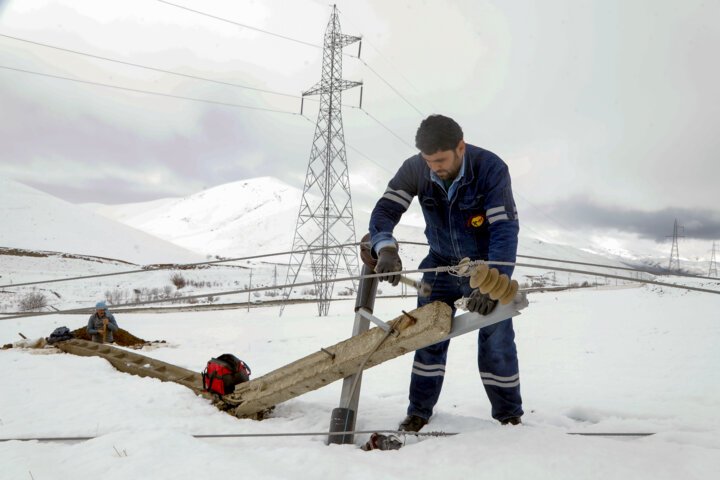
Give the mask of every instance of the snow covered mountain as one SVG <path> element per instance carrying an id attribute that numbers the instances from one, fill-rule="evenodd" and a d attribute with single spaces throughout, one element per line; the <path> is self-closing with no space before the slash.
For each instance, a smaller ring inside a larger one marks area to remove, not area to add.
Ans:
<path id="1" fill-rule="evenodd" d="M 57 252 L 110 258 L 139 264 L 162 263 L 185 263 L 203 260 L 200 255 L 139 230 L 94 213 L 86 209 L 9 179 L 0 177 L 0 247 Z"/>
<path id="2" fill-rule="evenodd" d="M 300 190 L 271 177 L 262 177 L 254 179 L 238 181 L 217 186 L 183 198 L 169 198 L 149 202 L 119 205 L 90 204 L 86 206 L 95 212 L 162 239 L 204 255 L 230 257 L 289 250 L 292 246 L 292 236 L 302 193 Z"/>
<path id="3" fill-rule="evenodd" d="M 262 177 L 224 184 L 184 198 L 171 198 L 142 203 L 119 205 L 88 204 L 84 206 L 98 213 L 193 251 L 209 256 L 235 257 L 290 250 L 302 191 L 272 177 Z M 548 243 L 535 238 L 533 228 L 524 224 L 521 230 L 519 253 L 523 255 L 619 266 L 625 265 L 621 257 L 599 253 L 572 246 Z M 397 239 L 414 242 L 426 242 L 417 214 L 411 212 L 418 206 L 414 202 L 410 214 L 405 216 L 395 232 Z M 402 249 L 403 260 L 407 268 L 415 267 L 427 252 L 427 247 L 404 245 Z M 355 209 L 356 231 L 358 239 L 367 231 L 369 212 Z"/>

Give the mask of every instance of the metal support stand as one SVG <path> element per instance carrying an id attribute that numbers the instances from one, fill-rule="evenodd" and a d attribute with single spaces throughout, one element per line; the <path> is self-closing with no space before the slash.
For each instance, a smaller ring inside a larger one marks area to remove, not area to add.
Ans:
<path id="1" fill-rule="evenodd" d="M 330 433 L 355 431 L 355 422 L 359 399 L 359 395 L 362 378 L 359 372 L 344 379 L 342 388 L 339 408 L 333 409 L 331 416 Z M 377 277 L 362 279 L 359 285 L 355 308 L 355 317 L 352 336 L 356 336 L 368 330 L 369 326 L 368 314 L 372 318 L 378 282 Z M 328 444 L 346 444 L 354 442 L 354 435 L 350 434 L 328 435 Z M 369 275 L 375 272 L 363 264 L 362 275 Z M 352 391 L 355 378 L 359 375 L 354 391 Z"/>

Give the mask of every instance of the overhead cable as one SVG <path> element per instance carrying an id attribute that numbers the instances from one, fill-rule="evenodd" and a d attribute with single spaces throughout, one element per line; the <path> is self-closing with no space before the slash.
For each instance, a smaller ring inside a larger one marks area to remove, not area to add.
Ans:
<path id="1" fill-rule="evenodd" d="M 300 113 L 282 110 L 272 109 L 261 107 L 223 102 L 184 96 L 151 91 L 120 86 L 85 80 L 78 79 L 23 69 L 0 65 L 2 69 L 52 78 L 57 79 L 103 87 L 138 93 L 197 102 L 205 103 L 224 106 L 276 113 L 286 114 L 296 116 L 301 116 Z"/>
<path id="2" fill-rule="evenodd" d="M 323 247 L 316 247 L 294 252 L 294 251 L 277 252 L 273 253 L 210 261 L 193 263 L 154 266 L 152 265 L 146 266 L 141 269 L 101 274 L 95 274 L 91 275 L 62 278 L 40 281 L 1 285 L 0 288 L 5 288 L 36 285 L 78 280 L 85 279 L 107 277 L 163 270 L 179 270 L 197 266 L 220 264 L 232 262 L 243 261 L 276 256 L 287 255 L 294 253 L 309 253 L 322 250 L 337 248 L 342 248 L 359 245 L 361 242 L 355 242 L 340 245 Z"/>
<path id="3" fill-rule="evenodd" d="M 397 62 L 393 61 L 383 54 L 382 50 L 375 46 L 367 37 L 363 38 L 363 42 L 371 46 L 386 62 L 394 71 L 397 74 L 409 85 L 417 92 L 419 93 L 419 89 L 403 74 L 401 70 L 397 68 Z M 347 19 L 355 28 L 355 29 L 359 31 L 363 30 L 353 23 L 350 17 L 345 15 L 342 11 L 338 9 L 339 12 L 343 14 L 343 18 Z M 429 101 L 431 107 L 436 111 L 439 110 Z"/>
<path id="4" fill-rule="evenodd" d="M 221 85 L 251 90 L 275 95 L 301 99 L 300 95 L 275 91 L 224 81 L 173 71 L 113 58 L 98 55 L 48 44 L 21 38 L 0 33 L 0 37 L 3 37 L 47 48 L 101 60 L 163 73 L 198 80 L 209 82 Z"/>
<path id="5" fill-rule="evenodd" d="M 0 288 L 6 288 L 39 285 L 62 282 L 124 275 L 164 270 L 181 270 L 196 266 L 226 264 L 226 263 L 251 260 L 276 256 L 287 255 L 294 253 L 309 253 L 328 249 L 349 247 L 360 245 L 361 241 L 334 246 L 322 247 L 316 247 L 298 251 L 287 251 L 224 259 L 211 261 L 157 266 L 148 265 L 141 269 L 101 274 L 97 274 L 20 283 L 0 285 Z M 623 267 L 604 264 L 597 264 L 546 257 L 530 256 L 518 254 L 517 258 L 523 258 L 560 263 L 589 266 L 657 275 L 667 274 L 675 276 L 711 280 L 720 280 L 719 278 L 699 276 L 674 272 L 663 273 L 628 267 Z M 400 244 L 420 246 L 428 246 L 428 243 L 399 240 Z M 599 272 L 591 272 L 595 275 L 606 275 Z"/>
<path id="6" fill-rule="evenodd" d="M 344 277 L 319 281 L 311 281 L 292 284 L 259 287 L 228 291 L 212 292 L 166 299 L 149 300 L 112 305 L 113 308 L 118 308 L 165 303 L 174 303 L 209 297 L 245 294 L 263 291 L 302 287 L 328 283 L 335 283 L 387 276 L 387 273 L 375 273 L 372 274 Z M 717 290 L 645 279 L 639 280 L 635 278 L 625 276 L 566 268 L 547 265 L 542 265 L 513 262 L 489 261 L 474 261 L 464 265 L 464 268 L 475 265 L 485 264 L 492 265 L 507 265 L 557 271 L 587 275 L 601 275 L 605 278 L 610 278 L 638 283 L 655 285 L 686 290 L 720 295 L 720 290 Z M 74 314 L 89 313 L 93 311 L 94 307 L 86 307 L 77 309 L 61 310 L 50 312 L 32 312 L 3 316 L 0 320 L 7 320 L 59 314 Z M 416 273 L 437 272 L 451 272 L 457 269 L 457 265 L 410 270 L 405 270 L 395 273 L 404 275 Z"/>
<path id="7" fill-rule="evenodd" d="M 263 33 L 293 42 L 316 48 L 323 48 L 323 46 L 321 45 L 297 39 L 291 37 L 266 30 L 256 27 L 234 21 L 221 17 L 180 5 L 163 0 L 155 0 L 161 3 L 198 14 L 207 17 L 220 21 L 238 26 Z"/>
<path id="8" fill-rule="evenodd" d="M 387 126 L 381 122 L 375 117 L 366 110 L 362 108 L 358 107 L 351 107 L 349 108 L 354 108 L 361 111 L 386 130 L 411 149 L 416 150 L 416 149 L 400 136 Z"/>
<path id="9" fill-rule="evenodd" d="M 393 86 L 386 80 L 366 62 L 362 59 L 356 56 L 352 57 L 355 58 L 361 62 L 364 65 L 374 74 L 379 78 L 394 92 L 413 109 L 419 114 L 424 117 L 426 115 L 421 111 L 413 104 L 406 98 Z"/>
<path id="10" fill-rule="evenodd" d="M 578 265 L 591 266 L 610 269 L 629 271 L 640 273 L 644 273 L 652 275 L 666 275 L 683 277 L 718 281 L 720 278 L 703 276 L 676 272 L 664 271 L 660 272 L 637 268 L 629 267 L 625 267 L 603 264 L 597 264 L 586 262 L 567 260 L 545 257 L 533 256 L 518 254 L 517 253 L 516 258 L 524 258 L 534 260 L 548 261 L 562 263 Z M 397 243 L 418 246 L 428 246 L 428 244 L 423 242 L 402 241 L 402 240 Z"/>
<path id="11" fill-rule="evenodd" d="M 273 32 L 249 25 L 241 23 L 221 17 L 180 5 L 164 0 L 155 0 L 161 3 L 178 8 L 204 16 L 220 21 L 259 32 L 304 45 L 322 49 L 324 46 Z M 406 103 L 418 113 L 422 116 L 424 116 L 423 112 L 421 111 L 406 98 L 388 81 L 370 66 L 367 62 L 355 55 L 343 53 L 343 55 L 359 60 L 365 66 L 384 83 Z"/>

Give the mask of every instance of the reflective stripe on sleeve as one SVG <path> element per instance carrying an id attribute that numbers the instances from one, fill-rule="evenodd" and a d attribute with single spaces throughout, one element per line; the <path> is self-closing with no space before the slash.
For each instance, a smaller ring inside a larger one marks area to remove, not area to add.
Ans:
<path id="1" fill-rule="evenodd" d="M 503 213 L 502 215 L 497 215 L 492 217 L 488 217 L 488 220 L 490 224 L 491 224 L 499 220 L 508 220 L 509 218 L 507 214 Z"/>
<path id="2" fill-rule="evenodd" d="M 486 215 L 489 222 L 491 224 L 499 220 L 509 220 L 510 216 L 508 212 L 504 206 L 499 206 L 487 210 Z M 513 219 L 517 220 L 518 216 L 517 212 L 517 208 L 514 208 L 513 213 Z"/>
<path id="3" fill-rule="evenodd" d="M 498 207 L 492 208 L 486 211 L 486 216 L 491 216 L 501 212 L 503 212 L 505 211 L 505 207 L 503 206 Z"/>
<path id="4" fill-rule="evenodd" d="M 406 209 L 408 209 L 412 200 L 412 196 L 408 193 L 404 191 L 400 190 L 395 190 L 388 187 L 385 192 L 382 198 L 385 198 L 394 201 L 402 206 Z"/>

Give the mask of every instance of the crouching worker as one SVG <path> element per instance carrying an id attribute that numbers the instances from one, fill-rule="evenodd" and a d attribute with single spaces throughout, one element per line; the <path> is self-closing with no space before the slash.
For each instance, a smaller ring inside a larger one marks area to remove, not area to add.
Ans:
<path id="1" fill-rule="evenodd" d="M 89 319 L 87 327 L 87 333 L 92 335 L 92 341 L 96 343 L 114 343 L 113 332 L 117 332 L 119 328 L 113 315 L 109 313 L 105 302 L 98 302 L 96 305 L 96 311 Z"/>

